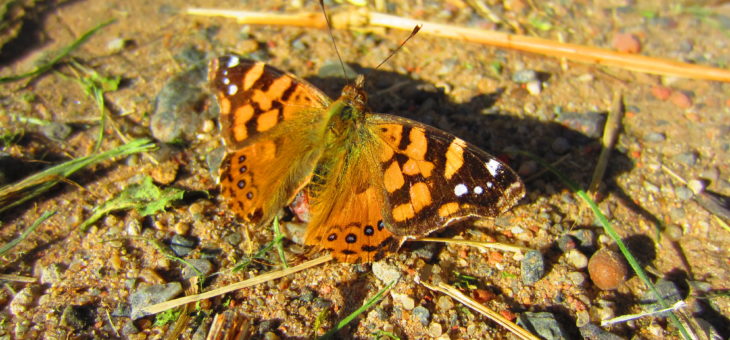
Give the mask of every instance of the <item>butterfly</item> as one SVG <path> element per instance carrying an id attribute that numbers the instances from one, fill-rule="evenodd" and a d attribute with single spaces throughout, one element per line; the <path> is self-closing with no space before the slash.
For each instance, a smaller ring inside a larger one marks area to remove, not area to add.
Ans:
<path id="1" fill-rule="evenodd" d="M 415 121 L 392 115 L 372 113 L 367 109 L 363 75 L 344 88 L 340 97 L 334 101 L 310 83 L 264 63 L 228 55 L 212 60 L 209 67 L 209 80 L 220 107 L 219 124 L 228 153 L 220 167 L 221 192 L 237 216 L 253 227 L 264 227 L 299 193 L 307 193 L 310 217 L 304 237 L 305 243 L 321 250 L 330 250 L 338 261 L 352 263 L 372 262 L 398 250 L 406 240 L 418 238 L 468 217 L 495 216 L 512 207 L 524 196 L 524 185 L 516 173 L 501 161 L 478 148 L 446 132 Z"/>

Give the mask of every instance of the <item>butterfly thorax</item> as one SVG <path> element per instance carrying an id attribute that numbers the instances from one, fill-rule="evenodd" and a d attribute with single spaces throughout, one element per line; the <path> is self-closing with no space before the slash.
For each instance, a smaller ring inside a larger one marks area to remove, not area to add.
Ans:
<path id="1" fill-rule="evenodd" d="M 347 144 L 353 145 L 352 142 L 362 141 L 365 122 L 365 117 L 369 112 L 367 105 L 367 96 L 364 90 L 364 77 L 360 74 L 356 79 L 354 83 L 346 85 L 343 89 L 341 96 L 329 106 L 328 111 L 330 136 L 327 144 L 334 147 Z"/>

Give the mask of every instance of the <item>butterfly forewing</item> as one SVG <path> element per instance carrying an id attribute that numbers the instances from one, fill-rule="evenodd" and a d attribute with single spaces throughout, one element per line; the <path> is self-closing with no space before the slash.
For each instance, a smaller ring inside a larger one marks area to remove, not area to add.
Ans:
<path id="1" fill-rule="evenodd" d="M 384 175 L 382 185 L 387 193 L 392 225 L 388 227 L 393 234 L 401 236 L 422 236 L 456 221 L 473 216 L 495 216 L 513 206 L 524 194 L 524 186 L 515 172 L 502 162 L 478 148 L 448 133 L 414 121 L 395 116 L 378 114 L 368 116 L 368 123 L 381 140 L 380 165 Z"/>
<path id="2" fill-rule="evenodd" d="M 243 219 L 257 226 L 270 222 L 273 217 L 308 181 L 323 149 L 323 140 L 326 124 L 324 113 L 331 100 L 310 84 L 291 75 L 259 62 L 239 58 L 235 56 L 225 56 L 212 61 L 209 70 L 210 83 L 217 97 L 220 109 L 220 126 L 229 152 L 220 169 L 221 190 L 234 211 Z"/>

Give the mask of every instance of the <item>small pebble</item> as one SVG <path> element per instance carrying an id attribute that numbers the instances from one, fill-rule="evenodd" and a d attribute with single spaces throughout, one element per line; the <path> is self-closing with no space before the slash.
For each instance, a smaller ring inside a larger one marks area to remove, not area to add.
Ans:
<path id="1" fill-rule="evenodd" d="M 183 257 L 188 255 L 194 249 L 196 242 L 194 239 L 190 238 L 177 234 L 173 236 L 171 242 L 170 247 L 177 256 Z"/>
<path id="2" fill-rule="evenodd" d="M 633 54 L 641 52 L 641 44 L 637 36 L 629 33 L 618 33 L 613 36 L 612 43 L 613 48 L 620 52 Z"/>
<path id="3" fill-rule="evenodd" d="M 117 37 L 113 39 L 108 42 L 106 47 L 108 52 L 111 53 L 116 53 L 122 51 L 128 44 L 129 46 L 129 41 L 125 39 Z"/>
<path id="4" fill-rule="evenodd" d="M 589 323 L 590 321 L 590 316 L 589 312 L 585 310 L 581 310 L 576 313 L 576 325 L 577 327 L 581 327 Z"/>
<path id="5" fill-rule="evenodd" d="M 526 285 L 531 285 L 533 284 L 542 278 L 545 272 L 545 266 L 544 259 L 541 253 L 535 250 L 531 250 L 526 253 L 524 258 L 522 259 L 520 269 L 522 282 Z"/>
<path id="6" fill-rule="evenodd" d="M 529 69 L 524 69 L 522 70 L 516 71 L 512 76 L 512 81 L 519 84 L 526 84 L 533 81 L 539 81 L 537 72 L 533 70 Z"/>
<path id="7" fill-rule="evenodd" d="M 578 249 L 584 251 L 593 252 L 595 249 L 595 234 L 592 230 L 588 229 L 580 229 L 574 230 L 567 234 L 573 236 L 577 240 L 578 244 Z M 606 211 L 606 209 L 603 210 Z"/>
<path id="8" fill-rule="evenodd" d="M 651 94 L 656 98 L 660 100 L 664 101 L 668 99 L 672 93 L 671 89 L 667 87 L 659 85 L 656 85 L 651 88 Z"/>
<path id="9" fill-rule="evenodd" d="M 687 109 L 693 106 L 692 100 L 688 95 L 683 92 L 679 91 L 673 91 L 669 99 L 670 102 L 676 106 L 680 108 Z"/>
<path id="10" fill-rule="evenodd" d="M 203 259 L 190 259 L 186 261 L 198 270 L 203 276 L 210 274 L 213 270 L 213 266 L 211 262 L 207 260 Z M 183 268 L 182 273 L 183 279 L 186 280 L 195 276 L 198 276 L 198 273 L 186 264 Z"/>
<path id="11" fill-rule="evenodd" d="M 427 326 L 429 324 L 430 320 L 430 313 L 428 309 L 422 306 L 418 306 L 414 308 L 412 312 L 412 316 L 416 318 L 423 326 Z"/>
<path id="12" fill-rule="evenodd" d="M 454 304 L 452 298 L 448 296 L 444 296 L 442 295 L 437 299 L 436 304 L 437 308 L 441 310 L 442 311 L 448 311 L 454 308 Z"/>
<path id="13" fill-rule="evenodd" d="M 568 234 L 564 234 L 559 238 L 557 242 L 558 246 L 561 251 L 566 252 L 572 249 L 574 249 L 578 247 L 577 241 L 574 237 Z"/>
<path id="14" fill-rule="evenodd" d="M 530 81 L 525 84 L 525 88 L 531 95 L 536 96 L 540 95 L 541 93 L 542 88 L 542 84 L 540 80 L 533 80 L 531 81 Z"/>
<path id="15" fill-rule="evenodd" d="M 683 229 L 679 226 L 675 224 L 671 224 L 665 228 L 664 234 L 671 240 L 674 241 L 678 241 L 683 235 Z"/>
<path id="16" fill-rule="evenodd" d="M 688 166 L 692 166 L 696 165 L 698 158 L 699 157 L 697 153 L 693 151 L 687 151 L 689 152 L 684 152 L 676 155 L 672 158 L 677 162 L 682 163 Z"/>
<path id="17" fill-rule="evenodd" d="M 566 262 L 574 268 L 578 269 L 582 269 L 588 267 L 588 260 L 587 256 L 577 249 L 572 249 L 565 253 L 565 258 Z"/>
<path id="18" fill-rule="evenodd" d="M 529 176 L 535 173 L 538 169 L 538 164 L 534 161 L 530 160 L 522 163 L 518 169 L 518 172 L 520 176 L 524 177 Z"/>
<path id="19" fill-rule="evenodd" d="M 665 301 L 670 306 L 683 298 L 683 297 L 678 287 L 671 281 L 660 279 L 655 284 L 655 288 Z M 640 299 L 644 304 L 644 309 L 647 311 L 654 311 L 663 309 L 652 290 L 646 290 Z M 656 317 L 661 317 L 663 318 L 668 316 L 670 312 L 664 312 L 653 315 Z"/>
<path id="20" fill-rule="evenodd" d="M 556 137 L 551 144 L 551 148 L 555 153 L 559 154 L 563 154 L 567 153 L 570 149 L 571 147 L 570 143 L 566 138 L 562 137 Z"/>
<path id="21" fill-rule="evenodd" d="M 400 270 L 395 266 L 384 261 L 377 261 L 372 264 L 372 272 L 382 283 L 387 285 L 394 281 L 398 281 L 402 275 Z"/>
<path id="22" fill-rule="evenodd" d="M 525 312 L 520 314 L 517 320 L 517 324 L 522 326 L 527 330 L 545 339 L 568 339 L 569 337 L 560 324 L 555 318 L 553 314 L 548 312 Z"/>
<path id="23" fill-rule="evenodd" d="M 567 274 L 568 279 L 573 285 L 578 286 L 582 286 L 585 282 L 586 277 L 584 273 L 574 271 Z"/>
<path id="24" fill-rule="evenodd" d="M 415 306 L 415 302 L 414 299 L 405 294 L 395 293 L 391 293 L 392 299 L 393 297 L 394 302 L 402 306 L 403 308 L 404 309 L 409 310 L 413 310 Z"/>
<path id="25" fill-rule="evenodd" d="M 25 315 L 28 309 L 32 306 L 33 302 L 40 291 L 40 287 L 36 285 L 29 285 L 22 289 L 15 294 L 12 299 L 9 305 L 9 309 L 12 314 L 18 317 Z"/>
<path id="26" fill-rule="evenodd" d="M 441 324 L 437 322 L 433 322 L 429 325 L 428 329 L 428 333 L 431 337 L 436 338 L 440 336 L 443 332 L 443 330 Z"/>
<path id="27" fill-rule="evenodd" d="M 91 306 L 75 306 L 67 305 L 64 309 L 62 313 L 61 320 L 61 326 L 69 327 L 75 330 L 81 330 L 89 326 L 93 323 L 95 311 L 93 310 Z"/>
<path id="28" fill-rule="evenodd" d="M 688 181 L 687 186 L 690 191 L 695 194 L 699 194 L 703 192 L 705 190 L 706 184 L 703 180 L 693 179 Z"/>
<path id="29" fill-rule="evenodd" d="M 588 264 L 588 271 L 591 279 L 596 286 L 603 290 L 611 290 L 615 289 L 625 281 L 628 273 L 628 269 L 622 255 L 608 248 L 602 248 L 592 256 Z"/>
<path id="30" fill-rule="evenodd" d="M 173 182 L 177 176 L 179 168 L 179 163 L 175 161 L 170 160 L 162 163 L 157 166 L 153 168 L 150 174 L 154 181 L 160 184 L 165 185 L 169 184 Z"/>
<path id="31" fill-rule="evenodd" d="M 140 310 L 144 307 L 170 300 L 183 292 L 182 285 L 178 282 L 173 282 L 166 284 L 154 285 L 141 288 L 137 290 L 129 296 L 129 301 L 132 308 L 131 319 L 137 319 L 146 315 Z"/>
<path id="32" fill-rule="evenodd" d="M 673 189 L 677 198 L 681 201 L 686 201 L 692 198 L 694 193 L 688 188 L 684 186 L 678 186 Z"/>
<path id="33" fill-rule="evenodd" d="M 648 181 L 644 181 L 643 184 L 644 189 L 648 192 L 651 193 L 657 193 L 660 191 L 658 186 Z"/>
<path id="34" fill-rule="evenodd" d="M 666 139 L 666 135 L 663 133 L 653 132 L 651 132 L 644 135 L 643 140 L 646 142 L 653 142 L 651 143 L 664 142 Z"/>
<path id="35" fill-rule="evenodd" d="M 606 331 L 600 327 L 591 323 L 589 323 L 579 328 L 581 336 L 585 339 L 606 340 L 620 340 L 624 339 L 624 338 Z"/>

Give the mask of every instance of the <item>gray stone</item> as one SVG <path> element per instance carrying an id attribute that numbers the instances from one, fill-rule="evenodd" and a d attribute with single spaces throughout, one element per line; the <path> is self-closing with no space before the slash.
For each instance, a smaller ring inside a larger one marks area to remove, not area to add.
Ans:
<path id="1" fill-rule="evenodd" d="M 187 237 L 177 234 L 172 238 L 170 247 L 175 254 L 180 257 L 187 256 L 194 249 L 196 241 Z"/>
<path id="2" fill-rule="evenodd" d="M 675 155 L 673 158 L 675 161 L 683 164 L 689 166 L 693 166 L 697 164 L 698 158 L 699 157 L 697 153 L 693 151 L 687 151 L 689 152 L 685 152 Z"/>
<path id="3" fill-rule="evenodd" d="M 567 335 L 560 324 L 556 320 L 552 313 L 546 312 L 524 312 L 517 318 L 517 324 L 522 326 L 529 331 L 545 339 L 568 339 Z"/>
<path id="4" fill-rule="evenodd" d="M 544 259 L 541 253 L 535 250 L 531 250 L 526 253 L 524 257 L 521 261 L 521 277 L 523 284 L 527 285 L 531 285 L 533 284 L 543 277 L 545 270 L 545 266 Z"/>
<path id="5" fill-rule="evenodd" d="M 213 266 L 211 262 L 205 259 L 190 259 L 185 261 L 189 263 L 189 264 L 193 266 L 200 272 L 205 276 L 209 274 L 213 271 Z M 182 271 L 182 275 L 184 280 L 186 280 L 198 275 L 198 273 L 189 266 L 185 265 Z"/>
<path id="6" fill-rule="evenodd" d="M 206 68 L 201 66 L 181 73 L 173 77 L 160 91 L 156 96 L 154 112 L 150 120 L 150 129 L 153 136 L 164 143 L 172 143 L 178 141 L 193 140 L 202 120 L 212 118 L 218 113 L 211 110 L 204 112 L 199 112 L 201 105 L 208 97 L 205 89 L 206 79 Z M 209 105 L 213 107 L 217 109 L 217 105 Z"/>
<path id="7" fill-rule="evenodd" d="M 430 311 L 426 308 L 422 306 L 418 306 L 414 308 L 412 312 L 412 316 L 416 318 L 423 326 L 428 326 L 428 325 L 430 321 Z"/>
<path id="8" fill-rule="evenodd" d="M 12 300 L 9 305 L 9 309 L 13 315 L 18 316 L 24 315 L 28 308 L 32 306 L 40 291 L 40 287 L 36 285 L 28 285 L 28 286 L 19 291 L 14 295 Z"/>
<path id="9" fill-rule="evenodd" d="M 148 286 L 137 290 L 129 296 L 129 301 L 132 309 L 131 318 L 134 320 L 146 315 L 140 310 L 145 307 L 170 300 L 183 292 L 182 285 L 178 282 L 170 282 L 172 283 Z"/>
<path id="10" fill-rule="evenodd" d="M 655 283 L 655 287 L 666 303 L 668 307 L 669 307 L 678 301 L 682 299 L 681 293 L 676 285 L 671 281 L 660 279 Z M 651 290 L 647 290 L 642 296 L 641 301 L 646 311 L 650 312 L 659 310 L 664 308 L 658 301 L 655 295 Z M 654 317 L 666 318 L 670 313 L 669 311 L 657 314 L 655 314 Z"/>
<path id="11" fill-rule="evenodd" d="M 594 324 L 589 323 L 579 328 L 581 336 L 586 340 L 620 340 L 624 338 L 606 331 Z"/>
<path id="12" fill-rule="evenodd" d="M 674 189 L 675 194 L 680 201 L 686 201 L 692 198 L 694 194 L 690 189 L 684 186 L 676 186 Z"/>

